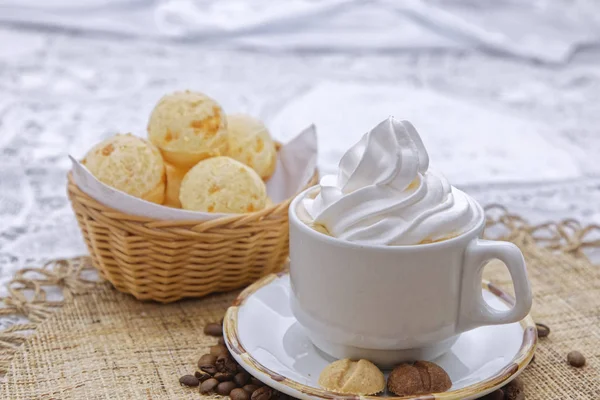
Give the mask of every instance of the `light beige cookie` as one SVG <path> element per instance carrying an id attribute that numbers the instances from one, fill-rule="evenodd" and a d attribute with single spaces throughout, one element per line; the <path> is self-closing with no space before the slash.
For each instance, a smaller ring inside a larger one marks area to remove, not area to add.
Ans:
<path id="1" fill-rule="evenodd" d="M 207 212 L 232 213 L 244 213 L 262 210 L 265 206 L 267 197 L 265 184 L 254 170 L 243 164 L 229 157 L 215 157 L 201 161 L 186 174 L 181 184 L 179 197 L 183 209 Z"/>
<path id="2" fill-rule="evenodd" d="M 130 134 L 123 135 L 118 134 L 94 146 L 86 155 L 82 162 L 91 173 L 99 180 L 107 185 L 136 197 L 159 204 L 163 203 L 165 191 L 165 169 L 163 160 L 157 148 L 145 140 Z"/>
<path id="3" fill-rule="evenodd" d="M 362 359 L 358 361 L 352 361 L 348 359 L 342 359 L 329 364 L 321 373 L 318 382 L 320 386 L 327 390 L 339 393 L 361 395 L 370 395 L 382 392 L 385 388 L 385 378 L 381 370 L 370 361 Z"/>
<path id="4" fill-rule="evenodd" d="M 221 107 L 215 100 L 201 93 L 186 91 L 173 93 L 162 97 L 150 115 L 148 126 L 148 137 L 160 150 L 167 162 L 179 168 L 189 169 L 200 161 L 207 158 L 226 154 L 228 145 L 227 120 Z"/>
<path id="5" fill-rule="evenodd" d="M 188 169 L 178 168 L 168 163 L 165 163 L 166 179 L 166 185 L 164 205 L 175 208 L 181 208 L 181 203 L 179 197 L 181 183 L 185 175 L 188 171 Z"/>
<path id="6" fill-rule="evenodd" d="M 275 144 L 266 127 L 260 120 L 245 114 L 229 114 L 227 118 L 229 137 L 229 148 L 228 155 L 237 160 L 252 168 L 260 175 L 263 180 L 268 180 L 274 172 L 277 158 L 277 153 Z"/>

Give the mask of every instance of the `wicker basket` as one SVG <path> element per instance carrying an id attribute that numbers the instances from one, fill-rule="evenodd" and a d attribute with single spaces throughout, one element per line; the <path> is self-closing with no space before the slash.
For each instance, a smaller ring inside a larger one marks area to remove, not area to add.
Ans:
<path id="1" fill-rule="evenodd" d="M 289 254 L 288 209 L 291 199 L 258 212 L 231 216 L 208 221 L 164 221 L 124 214 L 98 202 L 80 190 L 69 175 L 68 194 L 94 265 L 119 291 L 131 294 L 138 299 L 168 303 L 187 297 L 201 297 L 211 293 L 231 290 L 245 286 L 263 276 L 278 270 L 285 262 Z M 307 186 L 315 185 L 317 178 L 316 173 Z"/>

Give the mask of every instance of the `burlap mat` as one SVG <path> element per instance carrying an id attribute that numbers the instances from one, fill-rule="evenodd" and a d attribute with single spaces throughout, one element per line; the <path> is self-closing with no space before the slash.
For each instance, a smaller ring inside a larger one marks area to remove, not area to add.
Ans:
<path id="1" fill-rule="evenodd" d="M 31 323 L 14 326 L 0 334 L 0 372 L 6 373 L 0 392 L 3 399 L 199 399 L 198 391 L 180 387 L 177 379 L 183 374 L 193 372 L 198 358 L 216 339 L 203 336 L 203 328 L 206 323 L 219 320 L 237 293 L 228 293 L 197 300 L 189 300 L 167 305 L 140 302 L 127 295 L 118 293 L 107 284 L 93 284 L 81 278 L 81 273 L 87 266 L 87 258 L 56 261 L 42 268 L 21 271 L 11 285 L 10 297 L 2 299 L 5 308 L 0 308 L 0 315 L 19 314 L 27 316 Z M 522 375 L 528 399 L 600 399 L 600 268 L 592 264 L 583 254 L 583 248 L 600 246 L 600 242 L 591 237 L 599 231 L 597 226 L 583 227 L 573 221 L 530 227 L 520 218 L 497 209 L 488 209 L 488 234 L 498 235 L 517 244 L 525 254 L 535 296 L 533 314 L 535 320 L 551 326 L 551 336 L 540 341 L 535 360 Z M 587 357 L 587 365 L 580 370 L 566 364 L 566 354 L 575 348 Z M 495 266 L 486 270 L 486 276 L 507 289 L 511 286 L 504 269 Z M 47 302 L 43 285 L 56 285 L 62 288 L 66 300 L 59 302 Z M 32 336 L 26 332 L 36 329 Z"/>

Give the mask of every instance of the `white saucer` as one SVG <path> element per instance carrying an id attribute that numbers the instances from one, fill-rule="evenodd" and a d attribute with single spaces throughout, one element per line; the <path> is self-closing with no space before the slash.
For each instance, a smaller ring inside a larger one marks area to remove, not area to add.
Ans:
<path id="1" fill-rule="evenodd" d="M 317 382 L 321 370 L 333 360 L 316 349 L 292 314 L 289 305 L 290 285 L 288 273 L 268 276 L 244 290 L 226 314 L 224 325 L 225 341 L 235 359 L 251 374 L 270 386 L 284 393 L 300 399 L 311 399 L 358 398 L 358 396 L 345 396 L 326 391 L 320 388 Z M 504 385 L 517 376 L 528 364 L 533 356 L 537 338 L 535 324 L 529 315 L 519 323 L 478 328 L 461 335 L 449 352 L 433 360 L 447 371 L 453 383 L 450 391 L 429 396 L 421 396 L 414 399 L 476 399 Z M 501 310 L 508 309 L 513 299 L 489 283 L 483 283 L 483 298 L 492 306 Z M 379 398 L 382 396 L 360 396 L 366 398 Z"/>

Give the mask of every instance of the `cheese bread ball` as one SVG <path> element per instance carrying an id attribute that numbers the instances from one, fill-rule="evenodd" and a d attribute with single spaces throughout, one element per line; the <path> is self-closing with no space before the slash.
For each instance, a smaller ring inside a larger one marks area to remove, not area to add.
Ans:
<path id="1" fill-rule="evenodd" d="M 227 116 L 227 120 L 229 136 L 229 150 L 228 155 L 237 160 L 254 169 L 264 181 L 269 179 L 275 170 L 277 155 L 275 144 L 266 127 L 261 121 L 248 115 L 242 114 L 232 114 Z"/>
<path id="2" fill-rule="evenodd" d="M 222 156 L 207 159 L 200 162 L 186 174 L 181 184 L 179 196 L 183 209 L 207 212 L 230 213 L 244 213 L 258 211 L 264 208 L 267 197 L 265 184 L 254 170 L 231 158 Z"/>
<path id="3" fill-rule="evenodd" d="M 156 147 L 145 140 L 130 134 L 123 135 L 118 134 L 94 146 L 86 155 L 82 162 L 91 173 L 100 181 L 114 188 L 139 198 L 155 203 L 162 204 L 165 192 L 165 166 L 160 153 Z"/>
<path id="4" fill-rule="evenodd" d="M 151 142 L 159 148 L 165 160 L 176 167 L 189 169 L 200 161 L 207 158 L 226 154 L 228 145 L 227 122 L 226 117 L 220 105 L 211 98 L 201 93 L 186 91 L 166 95 L 157 104 L 151 114 L 148 125 L 148 136 Z"/>
<path id="5" fill-rule="evenodd" d="M 168 163 L 165 163 L 166 177 L 166 185 L 165 198 L 164 205 L 171 207 L 177 208 L 181 208 L 181 203 L 179 199 L 179 195 L 181 183 L 185 175 L 189 171 L 186 169 L 178 168 Z"/>

